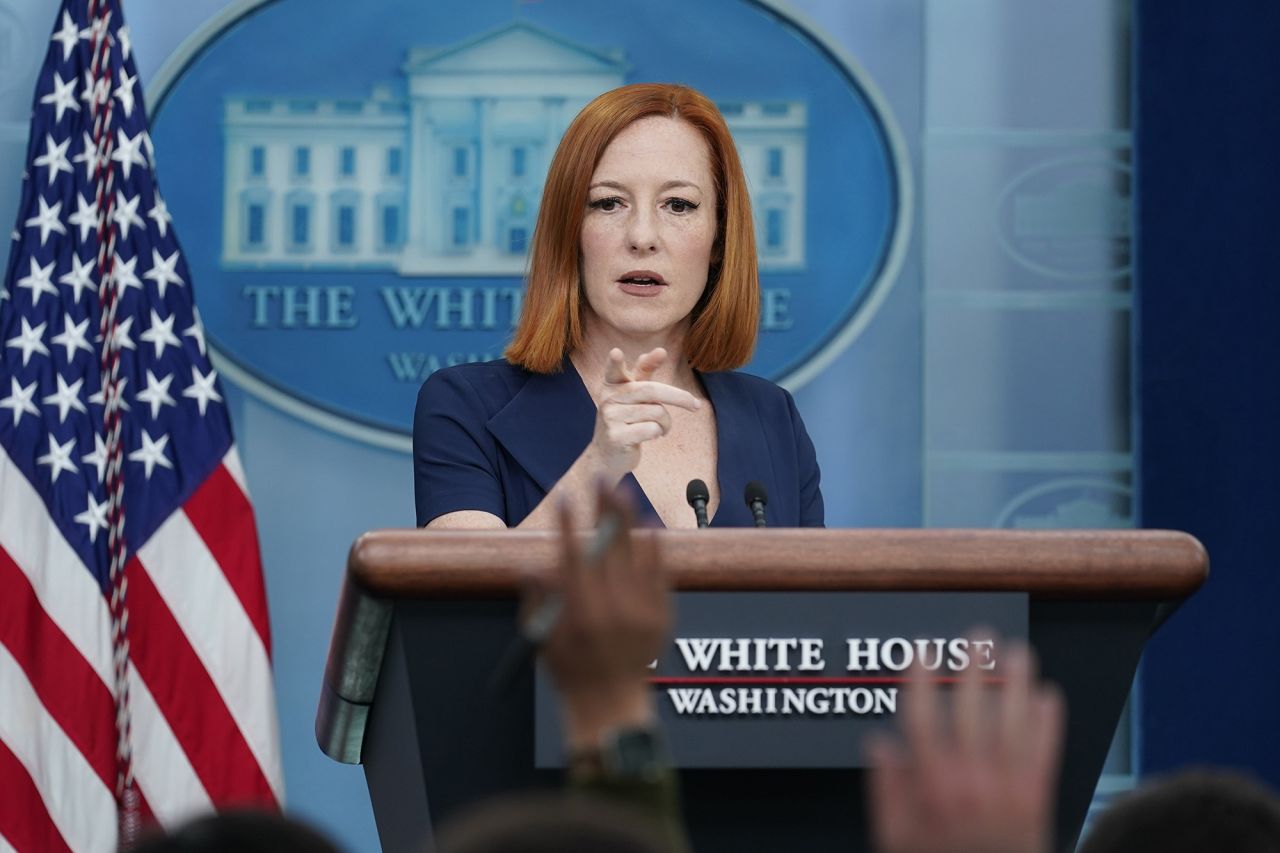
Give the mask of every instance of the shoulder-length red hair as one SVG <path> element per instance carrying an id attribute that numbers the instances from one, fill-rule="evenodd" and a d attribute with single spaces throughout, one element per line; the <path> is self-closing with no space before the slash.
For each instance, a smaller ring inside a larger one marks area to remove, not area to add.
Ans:
<path id="1" fill-rule="evenodd" d="M 548 173 L 531 248 L 529 273 L 522 312 L 513 340 L 504 354 L 508 361 L 540 374 L 558 372 L 566 354 L 582 345 L 583 299 L 580 278 L 580 237 L 591 177 L 607 146 L 625 128 L 643 117 L 664 116 L 685 121 L 699 131 L 708 144 L 715 185 L 717 230 L 706 289 L 694 312 L 685 352 L 692 367 L 703 372 L 733 369 L 744 365 L 753 353 L 757 335 L 760 293 L 754 233 L 749 196 L 737 151 L 722 115 L 707 97 L 688 87 L 669 84 L 634 84 L 609 91 L 592 100 L 573 120 L 561 140 Z"/>

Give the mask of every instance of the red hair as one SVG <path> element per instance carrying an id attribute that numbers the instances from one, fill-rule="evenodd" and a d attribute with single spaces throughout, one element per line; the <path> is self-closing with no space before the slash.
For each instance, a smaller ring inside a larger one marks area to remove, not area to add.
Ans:
<path id="1" fill-rule="evenodd" d="M 742 367 L 753 354 L 758 326 L 760 290 L 750 201 L 741 164 L 726 123 L 713 102 L 695 90 L 680 85 L 648 83 L 625 86 L 599 95 L 576 116 L 561 139 L 547 176 L 530 253 L 530 268 L 520 321 L 505 356 L 508 361 L 540 374 L 558 372 L 566 354 L 582 345 L 584 300 L 580 280 L 580 237 L 591 177 L 606 148 L 621 131 L 642 117 L 663 116 L 684 121 L 699 131 L 708 144 L 717 200 L 716 235 L 706 289 L 694 311 L 685 350 L 690 365 L 703 373 Z"/>

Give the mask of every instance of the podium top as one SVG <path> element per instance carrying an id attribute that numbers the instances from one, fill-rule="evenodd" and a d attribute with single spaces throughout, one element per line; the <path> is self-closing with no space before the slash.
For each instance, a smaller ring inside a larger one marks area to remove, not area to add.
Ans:
<path id="1" fill-rule="evenodd" d="M 1170 531 L 1059 530 L 1053 531 L 874 529 L 747 529 L 729 530 L 638 530 L 633 535 L 656 537 L 677 591 L 1026 591 L 1033 600 L 1181 602 L 1202 584 L 1208 573 L 1208 556 L 1199 542 L 1188 534 Z M 415 530 L 377 530 L 361 536 L 350 549 L 346 581 L 336 615 L 316 724 L 317 739 L 324 751 L 338 761 L 359 763 L 365 726 L 374 698 L 395 599 L 470 600 L 516 598 L 527 575 L 552 568 L 561 556 L 556 531 L 435 531 Z"/>
<path id="2" fill-rule="evenodd" d="M 1027 591 L 1034 598 L 1173 600 L 1188 596 L 1205 581 L 1209 557 L 1197 539 L 1183 532 L 1152 530 L 1066 530 L 1044 531 L 955 529 L 746 529 L 736 530 L 639 530 L 633 535 L 657 537 L 675 589 L 706 591 L 755 590 L 759 591 L 838 590 Z M 366 533 L 353 544 L 348 561 L 348 579 L 361 591 L 379 598 L 504 598 L 518 595 L 522 577 L 552 568 L 560 555 L 555 531 L 460 531 L 382 530 Z"/>

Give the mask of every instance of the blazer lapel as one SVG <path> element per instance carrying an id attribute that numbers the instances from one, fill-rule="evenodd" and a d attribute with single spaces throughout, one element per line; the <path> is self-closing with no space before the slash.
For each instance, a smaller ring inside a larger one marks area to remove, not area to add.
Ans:
<path id="1" fill-rule="evenodd" d="M 715 410 L 716 419 L 718 460 L 717 473 L 720 491 L 720 502 L 711 526 L 750 526 L 753 520 L 743 501 L 744 486 L 751 480 L 761 480 L 769 490 L 774 486 L 773 465 L 760 414 L 751 396 L 745 392 L 744 384 L 728 373 L 707 373 L 699 375 Z"/>
<path id="2" fill-rule="evenodd" d="M 559 374 L 532 374 L 518 393 L 486 423 L 488 430 L 545 492 L 550 490 L 588 445 L 593 433 L 596 414 L 595 406 L 570 360 L 566 358 Z"/>

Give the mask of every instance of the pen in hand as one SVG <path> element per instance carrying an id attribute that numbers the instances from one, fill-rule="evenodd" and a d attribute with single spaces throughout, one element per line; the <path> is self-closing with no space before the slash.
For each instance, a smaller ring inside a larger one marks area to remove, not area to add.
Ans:
<path id="1" fill-rule="evenodd" d="M 548 639 L 555 627 L 563 607 L 563 595 L 554 590 L 548 592 L 534 610 L 520 623 L 517 637 L 506 648 L 490 679 L 489 688 L 491 692 L 500 692 L 510 688 L 519 673 Z M 607 552 L 623 529 L 623 518 L 614 506 L 608 504 L 602 508 L 595 534 L 587 548 L 585 560 L 588 565 L 596 564 Z"/>

